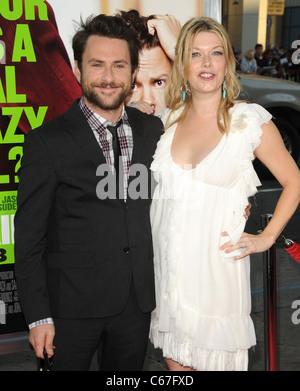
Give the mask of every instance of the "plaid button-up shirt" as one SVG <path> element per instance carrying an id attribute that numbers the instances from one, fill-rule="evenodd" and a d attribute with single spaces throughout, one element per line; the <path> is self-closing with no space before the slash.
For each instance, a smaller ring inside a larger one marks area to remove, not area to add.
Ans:
<path id="1" fill-rule="evenodd" d="M 101 148 L 107 163 L 114 173 L 114 157 L 112 143 L 112 137 L 111 133 L 107 128 L 107 126 L 115 124 L 107 120 L 96 113 L 87 106 L 82 97 L 79 102 L 80 107 L 96 137 L 97 141 Z M 124 180 L 123 184 L 124 188 L 124 200 L 126 200 L 127 194 L 129 172 L 133 147 L 133 141 L 132 130 L 128 120 L 127 114 L 124 106 L 120 118 L 123 121 L 117 130 L 119 141 L 122 157 L 123 176 Z"/>

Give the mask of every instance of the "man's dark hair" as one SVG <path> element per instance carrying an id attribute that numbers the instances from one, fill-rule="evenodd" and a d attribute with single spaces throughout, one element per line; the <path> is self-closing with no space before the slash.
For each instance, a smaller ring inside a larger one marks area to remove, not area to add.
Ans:
<path id="1" fill-rule="evenodd" d="M 147 24 L 148 20 L 154 19 L 155 17 L 154 15 L 146 16 L 148 17 L 141 16 L 137 10 L 132 9 L 128 11 L 121 11 L 116 15 L 121 18 L 136 31 L 142 49 L 144 48 L 148 49 L 153 48 L 157 46 L 161 46 L 156 30 L 153 36 L 149 33 Z"/>
<path id="2" fill-rule="evenodd" d="M 73 38 L 72 44 L 74 56 L 74 60 L 78 62 L 78 67 L 81 71 L 82 63 L 82 56 L 86 46 L 87 41 L 90 36 L 95 35 L 110 38 L 121 39 L 126 41 L 128 45 L 130 54 L 132 75 L 138 64 L 138 53 L 140 49 L 140 43 L 135 30 L 121 18 L 116 16 L 108 16 L 104 14 L 101 14 L 95 17 L 91 16 L 87 18 L 86 22 L 81 21 L 80 26 Z"/>

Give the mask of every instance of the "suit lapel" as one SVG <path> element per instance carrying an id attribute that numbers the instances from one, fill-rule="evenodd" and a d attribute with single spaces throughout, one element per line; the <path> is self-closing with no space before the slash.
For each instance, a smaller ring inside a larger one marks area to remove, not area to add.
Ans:
<path id="1" fill-rule="evenodd" d="M 133 135 L 133 150 L 131 162 L 131 167 L 135 164 L 144 164 L 147 169 L 147 177 L 143 177 L 144 171 L 139 172 L 141 182 L 141 186 L 147 185 L 147 192 L 150 200 L 151 196 L 150 194 L 151 184 L 150 177 L 151 177 L 149 165 L 150 165 L 150 153 L 149 149 L 151 148 L 147 142 L 147 133 L 149 136 L 149 132 L 145 131 L 146 124 L 146 120 L 144 123 L 144 116 L 137 113 L 136 109 L 130 108 L 126 108 Z M 131 183 L 136 177 L 135 173 L 133 176 L 129 176 L 128 185 L 128 190 L 129 190 Z M 134 200 L 128 196 L 127 201 L 128 206 Z"/>
<path id="2" fill-rule="evenodd" d="M 86 119 L 80 108 L 77 100 L 64 115 L 66 122 L 67 129 L 86 154 L 92 159 L 97 166 L 100 164 L 106 163 L 106 161 L 101 148 L 97 142 L 93 132 L 88 124 Z M 140 116 L 135 113 L 131 108 L 125 107 L 130 125 L 132 129 L 133 139 L 133 150 L 132 154 L 131 165 L 141 161 L 142 153 L 144 147 L 143 142 L 143 122 Z"/>
<path id="3" fill-rule="evenodd" d="M 142 138 L 143 133 L 142 131 L 143 127 L 143 123 L 141 118 L 139 115 L 135 115 L 135 112 L 131 110 L 127 107 L 125 107 L 128 117 L 129 122 L 132 129 L 133 139 L 133 149 L 131 161 L 131 165 L 141 162 L 141 158 L 143 147 L 143 136 Z"/>
<path id="4" fill-rule="evenodd" d="M 98 143 L 92 130 L 88 124 L 86 119 L 79 106 L 78 101 L 75 101 L 71 107 L 65 114 L 66 125 L 68 130 L 87 156 L 92 160 L 97 167 L 102 164 L 106 164 L 106 161 L 101 148 Z"/>
<path id="5" fill-rule="evenodd" d="M 76 101 L 64 115 L 66 126 L 68 130 L 74 139 L 80 146 L 87 157 L 92 160 L 97 167 L 102 164 L 106 164 L 106 160 L 104 156 L 101 148 L 97 142 L 93 132 L 88 124 L 86 119 L 79 106 L 78 101 Z M 125 107 L 130 125 L 132 129 L 133 139 L 133 149 L 131 161 L 131 166 L 136 163 L 141 163 L 143 160 L 143 152 L 145 148 L 143 137 L 143 122 L 141 116 L 136 113 L 134 109 Z M 125 207 L 124 200 L 119 200 L 124 205 Z M 130 177 L 129 182 L 130 184 Z"/>

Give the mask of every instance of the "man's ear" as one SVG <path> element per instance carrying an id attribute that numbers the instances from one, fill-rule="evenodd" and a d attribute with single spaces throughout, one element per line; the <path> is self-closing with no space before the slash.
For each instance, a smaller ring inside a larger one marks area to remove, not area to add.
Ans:
<path id="1" fill-rule="evenodd" d="M 78 61 L 75 61 L 74 66 L 74 74 L 79 84 L 81 84 L 81 72 L 78 66 Z"/>
<path id="2" fill-rule="evenodd" d="M 138 68 L 136 68 L 133 73 L 132 76 L 132 85 L 134 82 L 136 77 L 137 69 Z"/>

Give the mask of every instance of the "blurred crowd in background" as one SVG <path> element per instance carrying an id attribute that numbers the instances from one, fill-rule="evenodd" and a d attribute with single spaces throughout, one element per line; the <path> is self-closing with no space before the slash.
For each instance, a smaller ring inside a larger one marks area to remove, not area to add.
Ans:
<path id="1" fill-rule="evenodd" d="M 296 48 L 286 50 L 282 47 L 278 47 L 275 43 L 267 46 L 264 51 L 263 45 L 257 43 L 254 48 L 242 53 L 238 50 L 234 49 L 234 53 L 237 61 L 237 73 L 254 74 L 286 79 L 293 81 L 300 82 L 300 35 L 297 42 L 298 47 Z"/>

